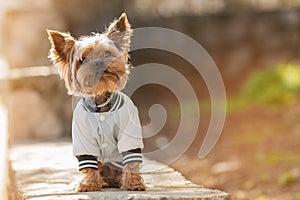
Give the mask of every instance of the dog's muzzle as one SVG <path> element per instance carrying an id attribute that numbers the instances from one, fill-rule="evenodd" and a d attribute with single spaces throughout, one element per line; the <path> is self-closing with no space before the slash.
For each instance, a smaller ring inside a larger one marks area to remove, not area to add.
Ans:
<path id="1" fill-rule="evenodd" d="M 102 74 L 106 69 L 105 65 L 104 64 L 101 60 L 97 60 L 99 61 L 96 61 L 92 64 L 94 64 L 95 71 L 96 69 L 96 74 L 98 75 L 102 75 Z"/>
<path id="2" fill-rule="evenodd" d="M 106 69 L 106 67 L 103 61 L 101 60 L 96 60 L 92 61 L 84 62 L 80 68 L 77 76 L 83 87 L 85 87 L 86 89 L 95 90 L 101 77 Z"/>

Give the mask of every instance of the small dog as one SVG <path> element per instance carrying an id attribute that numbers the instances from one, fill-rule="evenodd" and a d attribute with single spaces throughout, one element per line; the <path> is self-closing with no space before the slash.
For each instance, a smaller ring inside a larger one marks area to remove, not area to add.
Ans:
<path id="1" fill-rule="evenodd" d="M 120 92 L 125 86 L 127 81 L 130 68 L 128 63 L 130 43 L 132 32 L 131 26 L 124 12 L 117 21 L 116 19 L 104 34 L 94 33 L 89 36 L 84 36 L 76 40 L 69 34 L 56 31 L 48 30 L 49 39 L 52 45 L 50 51 L 49 57 L 58 68 L 60 76 L 65 82 L 69 94 L 81 97 L 74 111 L 73 117 L 72 128 L 73 152 L 79 162 L 79 170 L 85 175 L 83 181 L 77 186 L 77 191 L 81 192 L 90 191 L 98 191 L 105 187 L 118 187 L 124 190 L 145 190 L 146 187 L 140 172 L 140 165 L 142 161 L 142 157 L 141 150 L 143 146 L 141 127 L 137 110 L 130 98 Z"/>

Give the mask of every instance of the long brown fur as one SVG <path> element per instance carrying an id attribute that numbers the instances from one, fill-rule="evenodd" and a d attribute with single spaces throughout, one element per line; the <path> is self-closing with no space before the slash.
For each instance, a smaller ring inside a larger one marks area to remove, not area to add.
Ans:
<path id="1" fill-rule="evenodd" d="M 108 185 L 107 184 L 103 179 L 98 170 L 96 170 L 91 168 L 87 168 L 83 170 L 82 171 L 82 172 L 84 175 L 85 176 L 82 182 L 80 183 L 79 184 L 76 190 L 76 191 L 81 192 L 99 191 L 104 187 Z"/>
<path id="2" fill-rule="evenodd" d="M 127 164 L 126 164 L 123 170 L 122 177 L 122 184 L 121 189 L 124 190 L 131 190 L 142 191 L 146 189 L 143 178 L 142 177 L 140 171 L 140 163 L 136 162 L 131 162 Z"/>
<path id="3" fill-rule="evenodd" d="M 100 173 L 105 181 L 106 182 L 108 183 L 107 187 L 114 188 L 120 188 L 121 184 L 122 176 L 122 171 L 112 168 L 104 164 L 103 169 Z"/>
<path id="4" fill-rule="evenodd" d="M 88 96 L 103 95 L 106 91 L 111 92 L 121 91 L 124 88 L 127 81 L 129 72 L 128 65 L 128 53 L 130 45 L 130 37 L 132 33 L 131 27 L 128 21 L 125 13 L 123 13 L 120 18 L 110 25 L 106 33 L 100 34 L 93 34 L 89 36 L 82 37 L 76 40 L 68 33 L 63 33 L 56 31 L 48 30 L 49 39 L 52 46 L 50 52 L 49 57 L 58 68 L 61 78 L 65 80 L 66 86 L 69 94 L 79 96 Z M 87 88 L 83 86 L 84 78 L 92 74 L 96 74 L 95 68 L 88 63 L 86 64 L 83 63 L 84 60 L 93 60 L 98 59 L 99 55 L 103 55 L 106 52 L 111 52 L 111 56 L 102 60 L 107 67 L 107 70 L 103 72 L 102 77 L 94 77 L 94 88 Z"/>
<path id="5" fill-rule="evenodd" d="M 69 94 L 79 96 L 92 96 L 101 99 L 107 99 L 107 93 L 116 92 L 122 90 L 125 86 L 128 79 L 129 70 L 128 63 L 130 43 L 130 38 L 132 34 L 132 30 L 125 13 L 123 13 L 118 20 L 116 20 L 111 24 L 106 32 L 102 34 L 95 34 L 75 39 L 68 33 L 64 33 L 48 30 L 49 39 L 52 46 L 50 52 L 49 57 L 58 68 L 60 76 L 65 82 Z M 90 168 L 86 168 L 82 170 L 84 177 L 83 181 L 78 186 L 77 191 L 81 192 L 94 191 L 98 191 L 105 187 L 117 187 L 126 190 L 145 190 L 145 186 L 141 176 L 139 164 L 134 162 L 126 164 L 123 171 L 118 171 L 102 164 L 99 161 L 97 170 Z M 101 67 L 103 64 L 103 71 L 99 72 L 96 66 L 101 60 Z"/>

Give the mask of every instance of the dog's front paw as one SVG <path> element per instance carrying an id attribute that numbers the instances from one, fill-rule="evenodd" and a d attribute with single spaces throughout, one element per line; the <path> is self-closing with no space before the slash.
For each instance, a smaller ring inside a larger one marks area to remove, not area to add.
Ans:
<path id="1" fill-rule="evenodd" d="M 131 173 L 125 172 L 123 175 L 123 179 L 121 189 L 124 190 L 144 191 L 146 188 L 146 187 L 144 183 L 143 179 L 140 174 L 136 173 Z"/>
<path id="2" fill-rule="evenodd" d="M 88 192 L 97 191 L 101 191 L 102 187 L 101 185 L 93 184 L 79 183 L 78 187 L 76 189 L 77 192 Z"/>
<path id="3" fill-rule="evenodd" d="M 144 191 L 146 188 L 145 184 L 140 172 L 140 163 L 136 162 L 132 162 L 126 164 L 123 170 L 122 177 L 122 184 L 121 189 L 124 190 L 131 190 L 140 191 Z"/>
<path id="4" fill-rule="evenodd" d="M 103 179 L 98 171 L 94 169 L 88 168 L 82 170 L 82 173 L 86 175 L 85 176 L 82 182 L 81 181 L 76 189 L 77 192 L 85 192 L 100 191 L 104 185 L 105 186 L 107 184 Z"/>

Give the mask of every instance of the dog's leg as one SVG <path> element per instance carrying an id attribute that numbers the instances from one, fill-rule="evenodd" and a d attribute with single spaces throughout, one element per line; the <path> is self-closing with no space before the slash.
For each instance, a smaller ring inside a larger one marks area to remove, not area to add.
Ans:
<path id="1" fill-rule="evenodd" d="M 108 166 L 104 165 L 104 164 L 98 161 L 98 171 L 103 180 L 102 188 L 106 188 L 110 187 L 110 184 L 109 179 L 107 179 L 106 175 L 105 177 L 107 169 Z"/>
<path id="2" fill-rule="evenodd" d="M 116 188 L 120 188 L 121 184 L 122 174 L 122 170 L 115 169 L 110 167 L 106 165 L 104 165 L 103 170 L 101 174 L 105 182 L 106 181 L 108 183 L 107 186 L 102 186 L 105 187 Z"/>
<path id="3" fill-rule="evenodd" d="M 142 191 L 146 189 L 143 178 L 142 177 L 140 171 L 140 162 L 128 162 L 124 167 L 122 175 L 122 184 L 121 189 L 124 190 L 131 190 Z"/>
<path id="4" fill-rule="evenodd" d="M 84 175 L 84 178 L 76 190 L 78 192 L 85 192 L 96 191 L 100 191 L 103 186 L 105 183 L 99 172 L 99 170 L 90 168 L 86 168 L 81 170 L 81 171 Z"/>

